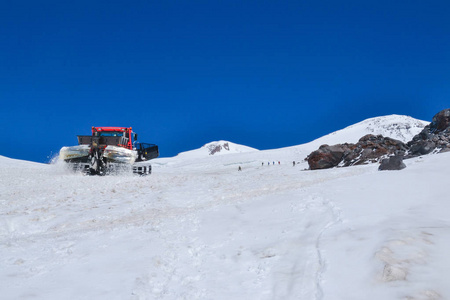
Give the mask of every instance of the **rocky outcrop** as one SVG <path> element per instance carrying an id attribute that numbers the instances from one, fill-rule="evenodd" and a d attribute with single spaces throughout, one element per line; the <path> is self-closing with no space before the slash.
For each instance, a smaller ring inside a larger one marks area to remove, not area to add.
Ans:
<path id="1" fill-rule="evenodd" d="M 403 156 L 393 156 L 382 160 L 378 170 L 382 171 L 383 170 L 401 170 L 405 168 L 406 168 L 406 166 L 403 162 Z"/>
<path id="2" fill-rule="evenodd" d="M 379 135 L 367 135 L 363 137 L 355 144 L 322 145 L 319 149 L 313 152 L 306 158 L 311 170 L 331 168 L 338 166 L 346 166 L 357 165 L 382 161 L 381 169 L 391 170 L 391 168 L 400 169 L 404 167 L 403 158 L 409 158 L 431 153 L 445 152 L 450 151 L 450 109 L 446 109 L 441 111 L 433 117 L 432 122 L 428 125 L 407 144 L 397 140 Z M 388 160 L 382 160 L 389 158 Z"/>
<path id="3" fill-rule="evenodd" d="M 403 142 L 380 135 L 374 135 L 368 134 L 360 139 L 357 144 L 339 144 L 331 146 L 327 145 L 323 145 L 317 150 L 311 153 L 306 159 L 307 160 L 311 170 L 331 168 L 338 166 L 349 166 L 377 162 L 384 158 L 394 155 L 402 155 L 407 151 L 407 147 Z"/>
<path id="4" fill-rule="evenodd" d="M 433 117 L 432 122 L 423 129 L 418 135 L 414 136 L 412 140 L 407 143 L 409 150 L 407 154 L 407 158 L 423 155 L 433 152 L 445 152 L 450 151 L 450 109 L 446 109 L 441 111 Z"/>
<path id="5" fill-rule="evenodd" d="M 322 169 L 331 168 L 337 166 L 342 161 L 345 156 L 349 154 L 354 147 L 354 144 L 349 144 L 340 144 L 332 146 L 327 145 L 323 145 L 317 150 L 313 152 L 306 158 L 311 170 L 318 169 Z"/>
<path id="6" fill-rule="evenodd" d="M 229 145 L 226 141 L 225 143 L 221 144 L 220 143 L 216 144 L 211 144 L 207 146 L 207 147 L 209 151 L 209 155 L 214 155 L 214 154 L 219 152 L 223 149 L 227 150 L 228 151 L 230 150 Z"/>

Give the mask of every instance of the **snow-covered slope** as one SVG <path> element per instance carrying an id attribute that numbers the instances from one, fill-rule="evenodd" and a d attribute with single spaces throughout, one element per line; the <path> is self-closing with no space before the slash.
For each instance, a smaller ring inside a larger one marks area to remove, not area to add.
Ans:
<path id="1" fill-rule="evenodd" d="M 180 153 L 179 156 L 185 158 L 199 158 L 212 155 L 216 156 L 237 153 L 242 153 L 258 151 L 259 150 L 246 146 L 237 144 L 227 141 L 217 141 L 208 143 L 201 147 L 201 148 L 185 152 Z"/>
<path id="2" fill-rule="evenodd" d="M 450 291 L 446 275 L 450 265 L 450 228 L 447 184 L 449 180 L 450 152 L 406 161 L 408 168 L 398 172 L 377 172 L 377 165 L 371 165 L 319 171 L 305 171 L 287 164 L 264 166 L 250 164 L 241 172 L 224 164 L 216 164 L 222 158 L 235 156 L 236 161 L 245 160 L 247 153 L 189 161 L 181 170 L 176 166 L 156 166 L 153 175 L 146 177 L 123 176 L 93 177 L 70 174 L 54 165 L 26 165 L 19 169 L 1 159 L 0 178 L 0 288 L 4 299 L 374 299 L 450 299 Z"/>
<path id="3" fill-rule="evenodd" d="M 401 171 L 379 172 L 376 165 L 371 165 L 316 171 L 303 171 L 307 163 L 293 166 L 291 161 L 309 146 L 301 145 L 282 149 L 211 155 L 206 152 L 155 160 L 153 174 L 147 177 L 121 176 L 92 177 L 68 173 L 57 165 L 31 164 L 0 157 L 0 289 L 4 299 L 289 299 L 450 299 L 450 289 L 446 275 L 450 265 L 450 231 L 448 191 L 450 153 L 431 155 L 405 161 L 407 168 Z"/>
<path id="4" fill-rule="evenodd" d="M 425 126 L 429 124 L 429 122 L 416 119 L 409 116 L 399 115 L 389 115 L 380 117 L 370 118 L 337 131 L 315 140 L 311 143 L 319 145 L 326 144 L 332 145 L 342 143 L 356 143 L 362 136 L 369 134 L 379 135 L 380 134 L 384 136 L 399 140 L 405 143 L 411 140 L 414 136 L 422 131 Z"/>
<path id="5" fill-rule="evenodd" d="M 14 167 L 12 166 L 21 167 L 25 167 L 23 166 L 30 167 L 42 167 L 43 165 L 44 164 L 29 161 L 23 160 L 13 159 L 0 155 L 0 166 L 7 167 L 5 166 L 9 166 Z"/>
<path id="6" fill-rule="evenodd" d="M 160 167 L 165 166 L 176 166 L 181 169 L 184 166 L 188 166 L 188 168 L 201 168 L 204 163 L 209 164 L 232 164 L 236 163 L 236 155 L 239 154 L 249 155 L 247 157 L 258 156 L 259 150 L 246 146 L 237 144 L 227 141 L 214 141 L 206 144 L 198 149 L 183 152 L 174 157 L 166 158 L 159 158 L 152 161 L 154 166 Z"/>
<path id="7" fill-rule="evenodd" d="M 386 137 L 390 137 L 405 142 L 410 141 L 416 134 L 420 133 L 425 126 L 429 124 L 429 122 L 419 120 L 408 116 L 400 115 L 391 115 L 367 119 L 355 124 L 329 134 L 304 144 L 275 150 L 275 159 L 283 159 L 287 161 L 295 160 L 300 161 L 304 159 L 313 151 L 317 150 L 320 146 L 325 144 L 332 145 L 343 143 L 356 143 L 362 137 L 368 134 L 378 135 L 380 134 Z"/>

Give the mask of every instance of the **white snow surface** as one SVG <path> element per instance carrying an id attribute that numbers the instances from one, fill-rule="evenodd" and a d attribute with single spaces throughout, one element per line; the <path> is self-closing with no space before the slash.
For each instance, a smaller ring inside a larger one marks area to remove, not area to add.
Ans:
<path id="1" fill-rule="evenodd" d="M 407 168 L 400 171 L 377 171 L 378 164 L 306 172 L 307 164 L 299 156 L 309 146 L 301 145 L 282 149 L 215 155 L 187 155 L 154 160 L 152 175 L 144 177 L 128 175 L 97 177 L 70 173 L 59 165 L 44 165 L 0 157 L 0 289 L 3 299 L 367 299 L 450 299 L 450 288 L 446 274 L 450 267 L 450 229 L 448 192 L 450 153 L 430 155 L 405 161 Z"/>
<path id="2" fill-rule="evenodd" d="M 356 143 L 362 137 L 368 134 L 381 135 L 401 141 L 405 143 L 411 140 L 416 135 L 422 131 L 425 126 L 429 124 L 429 122 L 416 119 L 409 116 L 399 115 L 389 115 L 385 116 L 370 118 L 315 140 L 312 143 L 319 146 L 323 144 L 327 144 L 332 145 L 342 143 Z"/>
<path id="3" fill-rule="evenodd" d="M 195 158 L 202 157 L 210 155 L 214 155 L 214 156 L 230 154 L 235 153 L 242 153 L 258 151 L 257 149 L 242 145 L 237 144 L 227 141 L 220 140 L 222 141 L 217 141 L 208 143 L 203 146 L 199 149 L 189 151 L 180 153 L 179 156 L 186 158 Z"/>

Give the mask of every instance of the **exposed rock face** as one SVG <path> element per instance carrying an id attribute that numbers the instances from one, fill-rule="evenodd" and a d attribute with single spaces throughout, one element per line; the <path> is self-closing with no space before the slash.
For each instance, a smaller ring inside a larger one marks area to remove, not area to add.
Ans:
<path id="1" fill-rule="evenodd" d="M 430 125 L 430 129 L 433 131 L 442 132 L 448 129 L 450 124 L 450 109 L 446 109 L 441 111 L 433 117 L 432 122 Z"/>
<path id="2" fill-rule="evenodd" d="M 310 169 L 314 170 L 315 169 L 322 169 L 331 168 L 337 166 L 342 160 L 345 154 L 349 153 L 351 148 L 354 148 L 354 144 L 339 144 L 334 146 L 324 145 L 320 146 L 319 150 L 312 152 L 307 158 L 308 164 L 310 165 Z"/>
<path id="3" fill-rule="evenodd" d="M 215 153 L 219 152 L 223 149 L 227 150 L 227 151 L 231 150 L 229 148 L 229 144 L 227 143 L 223 143 L 223 145 L 219 144 L 215 144 L 211 145 L 208 146 L 209 153 L 210 155 L 214 155 Z"/>
<path id="4" fill-rule="evenodd" d="M 432 122 L 428 125 L 417 135 L 413 137 L 413 138 L 407 145 L 409 148 L 407 155 L 408 158 L 426 154 L 433 152 L 445 152 L 450 151 L 450 109 L 446 109 L 441 111 L 433 117 Z"/>
<path id="5" fill-rule="evenodd" d="M 330 168 L 338 166 L 347 166 L 378 162 L 390 157 L 393 157 L 383 161 L 380 169 L 387 170 L 400 168 L 404 168 L 403 158 L 409 158 L 427 154 L 433 152 L 437 153 L 450 151 L 450 109 L 446 109 L 441 111 L 433 117 L 432 122 L 428 125 L 407 144 L 397 140 L 379 135 L 373 135 L 369 134 L 363 137 L 355 144 L 339 144 L 331 146 L 323 145 L 317 150 L 311 153 L 306 159 L 308 162 L 311 170 Z"/>
<path id="6" fill-rule="evenodd" d="M 400 170 L 406 168 L 406 166 L 403 162 L 403 156 L 393 156 L 382 160 L 378 170 Z"/>
<path id="7" fill-rule="evenodd" d="M 402 155 L 406 152 L 407 147 L 403 142 L 379 135 L 374 135 L 368 134 L 360 139 L 357 144 L 339 144 L 331 146 L 323 145 L 317 150 L 313 152 L 306 158 L 311 170 L 330 168 L 338 166 L 349 166 L 377 162 L 384 158 L 394 155 Z"/>

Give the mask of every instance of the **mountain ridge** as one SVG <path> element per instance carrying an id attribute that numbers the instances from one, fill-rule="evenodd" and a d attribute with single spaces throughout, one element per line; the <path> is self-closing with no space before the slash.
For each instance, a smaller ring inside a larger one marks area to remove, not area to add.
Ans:
<path id="1" fill-rule="evenodd" d="M 405 143 L 409 141 L 425 127 L 429 122 L 413 118 L 409 116 L 392 114 L 384 116 L 369 118 L 318 138 L 310 142 L 302 144 L 274 149 L 258 150 L 248 146 L 236 144 L 231 142 L 222 140 L 217 142 L 211 142 L 206 144 L 200 148 L 188 151 L 182 152 L 177 156 L 185 157 L 192 156 L 198 157 L 199 155 L 210 156 L 212 151 L 218 146 L 228 143 L 237 147 L 244 149 L 248 149 L 248 151 L 226 151 L 218 152 L 219 155 L 256 151 L 265 152 L 269 152 L 286 149 L 295 149 L 295 151 L 304 153 L 305 157 L 310 152 L 315 150 L 324 144 L 355 143 L 362 137 L 368 134 L 381 135 L 399 140 Z M 211 148 L 212 150 L 206 151 Z"/>

